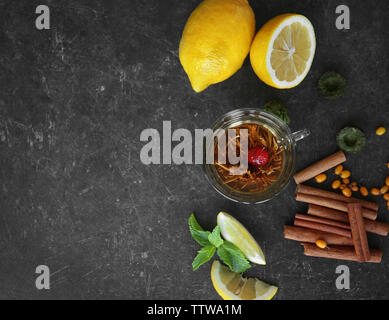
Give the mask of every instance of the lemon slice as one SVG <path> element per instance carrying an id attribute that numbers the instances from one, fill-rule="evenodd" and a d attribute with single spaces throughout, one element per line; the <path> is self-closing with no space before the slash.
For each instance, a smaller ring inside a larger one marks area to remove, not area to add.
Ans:
<path id="1" fill-rule="evenodd" d="M 215 289 L 224 300 L 271 300 L 277 292 L 278 288 L 255 278 L 245 278 L 240 274 L 232 272 L 229 268 L 222 265 L 219 261 L 215 260 L 212 265 L 211 274 L 211 278 Z"/>
<path id="2" fill-rule="evenodd" d="M 264 265 L 266 264 L 265 258 L 263 253 L 259 245 L 245 227 L 238 221 L 230 215 L 224 212 L 220 212 L 217 217 L 217 223 L 220 227 L 222 236 L 228 241 L 232 242 L 235 245 L 245 254 L 248 260 L 254 263 Z"/>
<path id="3" fill-rule="evenodd" d="M 314 29 L 311 23 L 306 17 L 296 14 L 285 14 L 276 17 L 267 22 L 258 32 L 253 42 L 250 53 L 250 58 L 253 69 L 259 78 L 268 85 L 281 89 L 291 88 L 297 86 L 306 76 L 310 69 L 315 54 L 316 46 L 316 42 Z"/>

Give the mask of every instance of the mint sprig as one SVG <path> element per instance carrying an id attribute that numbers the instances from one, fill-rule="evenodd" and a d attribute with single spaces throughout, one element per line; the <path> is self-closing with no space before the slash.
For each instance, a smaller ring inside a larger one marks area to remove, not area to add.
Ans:
<path id="1" fill-rule="evenodd" d="M 193 270 L 197 270 L 201 265 L 211 260 L 215 253 L 216 253 L 223 262 L 234 272 L 241 273 L 247 270 L 251 265 L 242 251 L 232 243 L 222 239 L 219 226 L 215 227 L 212 232 L 204 230 L 197 221 L 193 213 L 192 213 L 188 220 L 190 232 L 192 236 L 202 247 L 199 251 L 192 264 Z"/>
<path id="2" fill-rule="evenodd" d="M 220 227 L 218 226 L 216 226 L 212 232 L 208 237 L 209 242 L 217 248 L 223 244 L 224 242 L 220 235 Z"/>
<path id="3" fill-rule="evenodd" d="M 235 272 L 240 273 L 244 272 L 245 271 L 251 267 L 250 263 L 248 261 L 242 251 L 233 244 L 230 242 L 224 241 L 224 245 L 217 248 L 217 253 L 220 258 L 229 268 Z"/>
<path id="4" fill-rule="evenodd" d="M 199 250 L 197 255 L 194 260 L 193 259 L 192 266 L 193 270 L 197 270 L 201 265 L 209 261 L 214 255 L 216 251 L 216 247 L 210 244 L 209 244 L 205 246 L 200 250 Z"/>
<path id="5" fill-rule="evenodd" d="M 193 213 L 190 215 L 188 223 L 189 223 L 189 229 L 192 236 L 201 246 L 205 246 L 209 244 L 209 242 L 208 238 L 211 233 L 208 231 L 204 231 L 203 229 L 198 223 Z"/>

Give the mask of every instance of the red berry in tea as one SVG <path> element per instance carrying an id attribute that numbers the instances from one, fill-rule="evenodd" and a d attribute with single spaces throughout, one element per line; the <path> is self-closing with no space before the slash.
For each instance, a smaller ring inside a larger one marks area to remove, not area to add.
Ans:
<path id="1" fill-rule="evenodd" d="M 263 166 L 267 164 L 269 160 L 269 155 L 267 149 L 264 147 L 254 147 L 248 151 L 248 163 L 252 165 L 259 166 Z"/>

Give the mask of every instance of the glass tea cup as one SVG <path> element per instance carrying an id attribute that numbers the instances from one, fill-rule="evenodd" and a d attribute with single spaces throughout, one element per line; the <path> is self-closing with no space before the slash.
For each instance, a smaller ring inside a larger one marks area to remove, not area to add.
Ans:
<path id="1" fill-rule="evenodd" d="M 288 126 L 277 117 L 267 112 L 256 109 L 238 109 L 227 113 L 217 120 L 213 127 L 214 137 L 213 143 L 205 142 L 204 149 L 204 159 L 206 159 L 208 151 L 214 153 L 217 138 L 224 134 L 228 128 L 236 128 L 243 125 L 254 124 L 263 127 L 273 135 L 278 145 L 282 151 L 282 165 L 276 180 L 265 188 L 255 191 L 244 191 L 238 190 L 230 186 L 219 174 L 214 163 L 217 161 L 216 157 L 213 164 L 204 161 L 204 169 L 207 179 L 216 190 L 225 197 L 231 200 L 248 204 L 261 203 L 271 199 L 281 192 L 287 185 L 291 178 L 295 170 L 296 154 L 296 142 L 308 136 L 311 132 L 306 129 L 292 133 Z"/>

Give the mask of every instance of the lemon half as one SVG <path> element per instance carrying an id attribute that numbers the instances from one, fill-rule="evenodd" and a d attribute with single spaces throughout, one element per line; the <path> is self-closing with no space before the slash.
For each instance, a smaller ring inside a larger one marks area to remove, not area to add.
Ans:
<path id="1" fill-rule="evenodd" d="M 217 223 L 220 227 L 222 236 L 228 241 L 232 242 L 235 245 L 244 253 L 248 260 L 254 263 L 264 265 L 266 264 L 265 258 L 263 253 L 259 245 L 248 231 L 240 222 L 230 215 L 224 212 L 220 212 L 217 217 Z"/>
<path id="2" fill-rule="evenodd" d="M 228 267 L 222 265 L 219 261 L 215 260 L 212 265 L 211 274 L 211 278 L 215 289 L 224 300 L 271 300 L 277 292 L 278 288 L 255 278 L 245 278 L 240 274 L 232 272 Z"/>
<path id="3" fill-rule="evenodd" d="M 258 32 L 253 41 L 250 52 L 250 61 L 255 72 L 260 79 L 267 84 L 276 88 L 283 89 L 294 87 L 301 83 L 308 73 L 312 64 L 316 48 L 316 42 L 314 29 L 311 23 L 305 16 L 297 14 L 283 14 L 272 19 L 265 24 Z"/>

